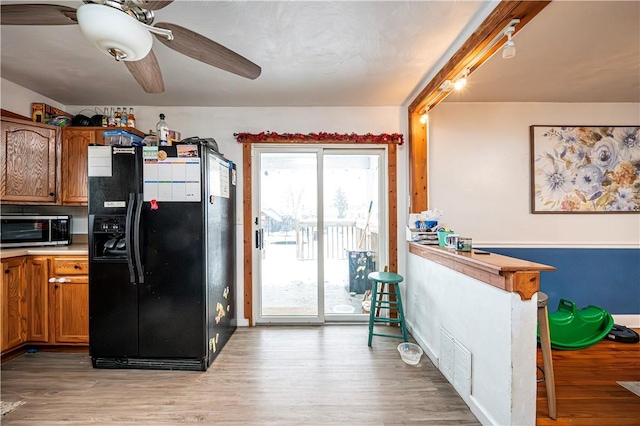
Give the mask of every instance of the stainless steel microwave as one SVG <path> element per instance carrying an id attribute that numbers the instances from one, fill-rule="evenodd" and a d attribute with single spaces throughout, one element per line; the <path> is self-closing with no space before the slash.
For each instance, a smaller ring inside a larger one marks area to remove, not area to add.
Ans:
<path id="1" fill-rule="evenodd" d="M 67 215 L 63 216 L 33 215 L 4 215 L 0 217 L 0 247 L 5 248 L 66 245 L 71 244 L 72 237 L 71 230 L 71 216 Z"/>

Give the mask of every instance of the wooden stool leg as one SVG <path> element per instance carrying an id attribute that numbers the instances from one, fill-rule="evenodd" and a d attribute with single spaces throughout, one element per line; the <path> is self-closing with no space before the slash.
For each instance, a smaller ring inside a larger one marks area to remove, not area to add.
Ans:
<path id="1" fill-rule="evenodd" d="M 537 309 L 538 318 L 538 322 L 540 333 L 540 341 L 543 359 L 543 364 L 547 397 L 549 413 L 549 417 L 555 420 L 557 417 L 557 413 L 555 389 L 555 383 L 553 367 L 549 328 L 547 307 L 545 306 Z"/>

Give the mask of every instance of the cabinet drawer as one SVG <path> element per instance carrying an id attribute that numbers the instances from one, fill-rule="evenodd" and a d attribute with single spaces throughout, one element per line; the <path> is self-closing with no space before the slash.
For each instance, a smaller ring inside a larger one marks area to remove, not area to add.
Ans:
<path id="1" fill-rule="evenodd" d="M 80 257 L 78 258 L 54 258 L 54 275 L 88 275 L 88 258 L 84 257 Z"/>

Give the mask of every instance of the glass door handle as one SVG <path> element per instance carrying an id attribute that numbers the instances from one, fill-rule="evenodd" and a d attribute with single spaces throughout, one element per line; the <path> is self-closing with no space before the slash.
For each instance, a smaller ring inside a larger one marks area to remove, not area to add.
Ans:
<path id="1" fill-rule="evenodd" d="M 264 231 L 261 227 L 261 229 L 255 231 L 255 248 L 262 250 L 264 247 Z"/>

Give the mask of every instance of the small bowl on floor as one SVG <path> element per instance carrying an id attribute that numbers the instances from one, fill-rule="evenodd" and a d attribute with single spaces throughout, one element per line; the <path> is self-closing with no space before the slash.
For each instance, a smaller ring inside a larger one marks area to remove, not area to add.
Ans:
<path id="1" fill-rule="evenodd" d="M 355 307 L 350 305 L 336 305 L 333 309 L 334 314 L 335 313 L 347 313 L 345 314 L 354 313 L 355 311 Z"/>
<path id="2" fill-rule="evenodd" d="M 419 345 L 412 343 L 408 342 L 404 342 L 398 345 L 398 350 L 401 356 L 402 360 L 406 363 L 410 365 L 417 365 L 419 362 L 423 353 L 422 349 Z"/>

